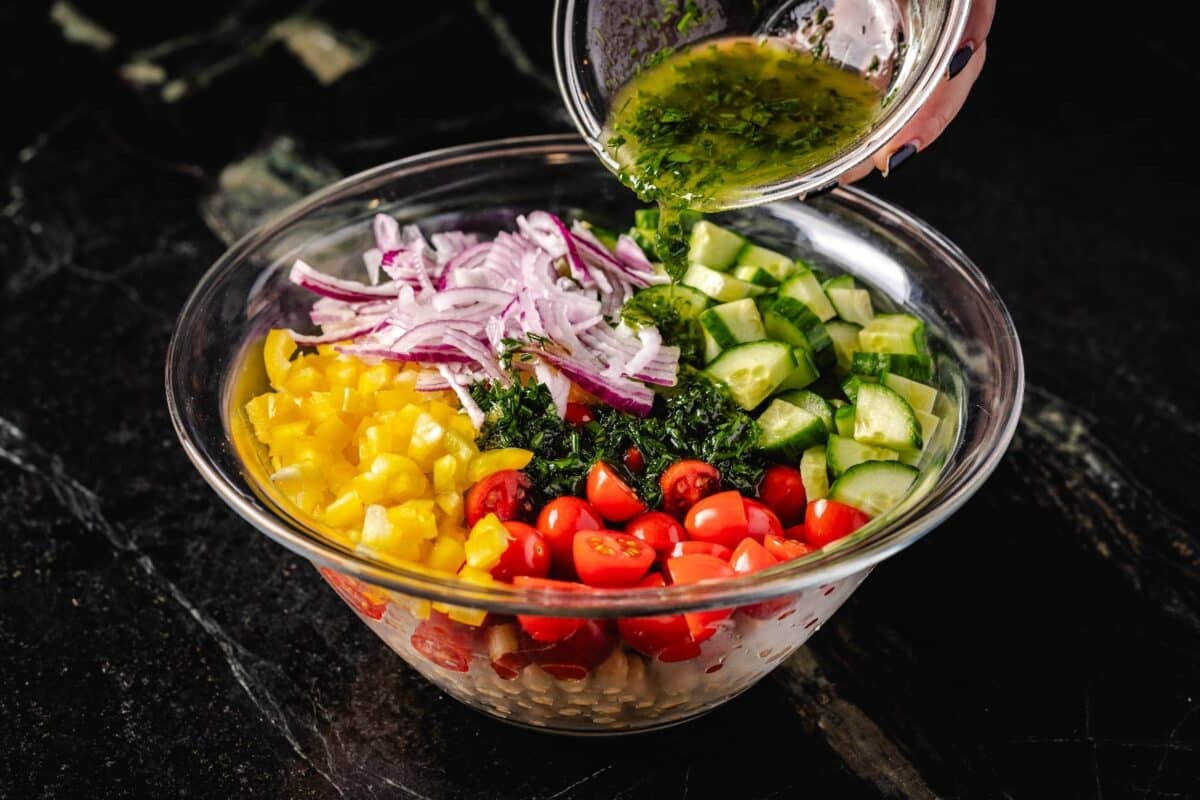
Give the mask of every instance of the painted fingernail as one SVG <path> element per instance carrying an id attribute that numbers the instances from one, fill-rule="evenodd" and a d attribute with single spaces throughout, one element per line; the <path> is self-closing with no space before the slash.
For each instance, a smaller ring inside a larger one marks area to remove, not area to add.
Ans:
<path id="1" fill-rule="evenodd" d="M 884 173 L 885 177 L 890 175 L 894 170 L 913 156 L 918 150 L 918 145 L 914 142 L 910 142 L 895 150 L 889 157 L 887 163 L 887 168 Z"/>
<path id="2" fill-rule="evenodd" d="M 952 79 L 960 73 L 966 66 L 970 60 L 974 52 L 974 47 L 972 43 L 968 42 L 953 54 L 947 69 L 948 78 Z"/>

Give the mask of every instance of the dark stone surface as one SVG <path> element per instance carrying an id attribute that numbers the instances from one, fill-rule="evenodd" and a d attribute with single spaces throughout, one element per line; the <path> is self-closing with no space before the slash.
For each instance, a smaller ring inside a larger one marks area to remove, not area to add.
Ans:
<path id="1" fill-rule="evenodd" d="M 0 342 L 0 797 L 196 796 L 493 798 L 738 797 L 1200 797 L 1200 478 L 1194 199 L 1192 138 L 1178 115 L 1200 85 L 1187 26 L 1171 14 L 1068 3 L 1078 20 L 1038 16 L 1037 5 L 1002 1 L 985 76 L 946 137 L 889 178 L 865 185 L 922 216 L 959 243 L 999 285 L 1023 335 L 1030 385 L 1019 436 L 992 481 L 940 531 L 881 567 L 823 631 L 773 677 L 707 718 L 671 731 L 623 740 L 581 741 L 528 734 L 484 719 L 440 694 L 377 642 L 304 563 L 238 521 L 201 482 L 174 440 L 162 396 L 162 363 L 174 316 L 193 285 L 250 205 L 275 201 L 218 193 L 221 168 L 270 145 L 280 193 L 436 146 L 568 127 L 549 72 L 548 2 L 323 4 L 262 1 L 236 5 L 80 2 L 76 7 L 114 36 L 70 43 L 48 4 L 28 2 L 0 6 L 0 93 Z M 272 34 L 279 20 L 305 14 L 323 21 L 366 65 L 325 86 Z M 161 66 L 164 82 L 137 86 L 121 68 L 138 60 Z"/>

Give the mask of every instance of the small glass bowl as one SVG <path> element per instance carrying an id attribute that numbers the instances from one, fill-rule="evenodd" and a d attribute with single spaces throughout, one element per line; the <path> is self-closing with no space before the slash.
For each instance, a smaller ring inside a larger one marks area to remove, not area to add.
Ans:
<path id="1" fill-rule="evenodd" d="M 877 114 L 856 139 L 822 163 L 789 178 L 722 195 L 718 200 L 728 209 L 805 196 L 810 191 L 826 188 L 898 134 L 946 76 L 951 58 L 961 43 L 971 0 L 695 0 L 703 14 L 694 25 L 650 24 L 665 19 L 662 0 L 555 0 L 553 30 L 553 57 L 560 92 L 579 133 L 610 171 L 620 168 L 602 143 L 611 98 L 638 69 L 664 47 L 677 49 L 706 39 L 763 34 L 780 37 L 820 58 L 861 74 L 877 87 L 884 99 Z M 685 6 L 681 1 L 665 21 L 675 20 Z"/>
<path id="2" fill-rule="evenodd" d="M 388 566 L 336 543 L 295 515 L 271 486 L 257 455 L 239 446 L 244 401 L 267 387 L 259 368 L 263 336 L 273 327 L 304 325 L 313 296 L 289 283 L 287 273 L 297 257 L 342 276 L 361 275 L 361 252 L 371 246 L 371 218 L 382 211 L 426 229 L 466 228 L 486 234 L 512 226 L 514 215 L 542 207 L 564 216 L 580 212 L 603 225 L 627 225 L 636 201 L 574 136 L 555 135 L 481 143 L 418 155 L 349 177 L 292 206 L 236 243 L 206 272 L 182 311 L 166 357 L 166 393 L 172 419 L 187 456 L 224 501 L 264 534 L 309 559 L 366 624 L 417 670 L 450 694 L 477 709 L 514 723 L 575 734 L 619 733 L 673 724 L 715 707 L 759 680 L 819 628 L 877 564 L 935 528 L 977 490 L 999 461 L 1016 427 L 1023 384 L 1023 363 L 1013 323 L 994 289 L 958 249 L 924 223 L 856 189 L 840 189 L 811 203 L 784 202 L 716 217 L 775 249 L 799 254 L 819 267 L 848 272 L 875 290 L 880 305 L 910 309 L 927 320 L 942 392 L 936 412 L 947 420 L 921 463 L 920 489 L 899 507 L 816 554 L 749 576 L 720 583 L 587 594 L 467 586 L 448 576 Z M 699 609 L 734 609 L 696 657 L 669 663 L 637 653 L 614 636 L 615 619 L 672 614 Z M 520 638 L 513 614 L 591 618 L 598 646 L 583 654 L 556 652 Z M 454 606 L 488 610 L 483 627 L 462 626 L 442 613 Z"/>

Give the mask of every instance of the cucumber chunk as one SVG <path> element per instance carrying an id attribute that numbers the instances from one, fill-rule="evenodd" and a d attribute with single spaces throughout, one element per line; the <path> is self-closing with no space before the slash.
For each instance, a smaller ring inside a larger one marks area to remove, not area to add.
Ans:
<path id="1" fill-rule="evenodd" d="M 777 284 L 796 271 L 795 262 L 787 256 L 760 246 L 748 243 L 738 255 L 736 264 L 743 266 L 751 266 L 760 268 L 773 277 Z"/>
<path id="2" fill-rule="evenodd" d="M 864 383 L 873 382 L 874 379 L 868 376 L 864 376 L 853 374 L 844 379 L 839 386 L 851 404 L 857 402 L 857 394 L 859 389 Z"/>
<path id="3" fill-rule="evenodd" d="M 886 461 L 870 461 L 847 468 L 829 489 L 829 498 L 850 505 L 873 517 L 883 514 L 901 501 L 916 479 L 918 472 L 914 467 L 896 462 Z"/>
<path id="4" fill-rule="evenodd" d="M 840 320 L 833 320 L 825 324 L 826 330 L 831 339 L 835 357 L 836 369 L 843 374 L 851 372 L 853 352 L 860 350 L 859 335 L 860 326 Z"/>
<path id="5" fill-rule="evenodd" d="M 648 229 L 634 227 L 628 231 L 629 237 L 639 246 L 650 260 L 655 261 L 662 259 L 657 252 L 657 230 L 652 228 Z"/>
<path id="6" fill-rule="evenodd" d="M 845 405 L 836 409 L 834 416 L 835 431 L 838 435 L 852 438 L 854 431 L 855 409 L 854 405 Z"/>
<path id="7" fill-rule="evenodd" d="M 928 414 L 932 412 L 938 395 L 937 390 L 932 387 L 891 372 L 885 371 L 879 379 L 882 384 L 892 389 L 902 396 L 914 410 Z"/>
<path id="8" fill-rule="evenodd" d="M 759 448 L 765 451 L 779 453 L 788 458 L 795 458 L 808 448 L 824 442 L 828 435 L 828 429 L 820 418 L 807 410 L 780 399 L 774 399 L 757 419 L 760 433 L 758 443 Z"/>
<path id="9" fill-rule="evenodd" d="M 843 274 L 826 280 L 822 283 L 822 287 L 828 296 L 829 289 L 853 289 L 857 287 L 852 276 L 848 274 Z"/>
<path id="10" fill-rule="evenodd" d="M 918 410 L 913 410 L 921 429 L 923 448 L 906 450 L 900 453 L 900 462 L 914 466 L 919 463 L 922 455 L 929 445 L 942 420 L 938 416 Z"/>
<path id="11" fill-rule="evenodd" d="M 733 269 L 732 274 L 737 278 L 753 284 L 770 288 L 778 286 L 780 282 L 772 273 L 762 267 L 761 266 L 738 266 Z"/>
<path id="12" fill-rule="evenodd" d="M 841 319 L 851 323 L 864 326 L 869 324 L 875 317 L 869 292 L 865 289 L 853 288 L 831 287 L 826 289 L 827 297 Z"/>
<path id="13" fill-rule="evenodd" d="M 809 308 L 793 298 L 780 296 L 772 303 L 766 305 L 763 314 L 763 320 L 767 334 L 773 339 L 809 349 L 819 367 L 833 366 L 835 355 L 832 348 L 832 340 L 825 326 Z"/>
<path id="14" fill-rule="evenodd" d="M 865 352 L 859 351 L 852 354 L 851 371 L 860 375 L 879 376 L 886 372 L 917 381 L 924 382 L 932 381 L 934 376 L 933 362 L 931 357 L 926 355 Z"/>
<path id="15" fill-rule="evenodd" d="M 855 406 L 854 439 L 860 443 L 897 450 L 921 449 L 923 443 L 919 424 L 913 411 L 903 397 L 893 390 L 879 383 L 863 383 L 858 387 Z"/>
<path id="16" fill-rule="evenodd" d="M 693 264 L 701 264 L 714 270 L 724 271 L 733 265 L 746 243 L 745 239 L 739 235 L 705 220 L 696 221 L 692 228 L 689 243 L 688 261 Z"/>
<path id="17" fill-rule="evenodd" d="M 785 381 L 778 387 L 777 391 L 783 391 L 803 389 L 818 380 L 820 372 L 809 351 L 802 347 L 793 347 L 792 352 L 796 365 Z"/>
<path id="18" fill-rule="evenodd" d="M 807 410 L 820 418 L 824 423 L 829 433 L 834 431 L 833 409 L 829 402 L 815 392 L 807 390 L 799 390 L 797 391 L 789 391 L 780 395 L 780 399 Z"/>
<path id="19" fill-rule="evenodd" d="M 781 342 L 761 341 L 731 347 L 723 352 L 704 369 L 705 373 L 722 382 L 729 388 L 732 397 L 743 409 L 750 410 L 756 407 L 785 381 L 797 366 L 791 347 Z"/>
<path id="20" fill-rule="evenodd" d="M 921 355 L 928 355 L 924 322 L 911 314 L 898 313 L 896 314 L 879 314 L 867 323 L 859 333 L 861 348 L 864 352 Z"/>
<path id="21" fill-rule="evenodd" d="M 808 502 L 826 497 L 829 490 L 829 480 L 825 446 L 814 446 L 805 450 L 801 457 L 799 470 Z"/>
<path id="22" fill-rule="evenodd" d="M 647 208 L 635 210 L 634 215 L 634 228 L 657 229 L 659 223 L 660 213 L 658 208 Z"/>
<path id="23" fill-rule="evenodd" d="M 719 302 L 728 302 L 758 295 L 766 291 L 765 287 L 754 285 L 699 263 L 692 263 L 682 279 L 683 284 L 694 288 Z"/>
<path id="24" fill-rule="evenodd" d="M 838 435 L 829 435 L 826 445 L 826 453 L 829 469 L 836 478 L 855 465 L 871 461 L 898 461 L 899 453 L 892 449 L 868 446 L 858 442 L 851 438 Z"/>
<path id="25" fill-rule="evenodd" d="M 814 273 L 806 267 L 798 267 L 796 272 L 783 281 L 779 289 L 780 297 L 789 297 L 802 303 L 810 309 L 822 323 L 828 321 L 837 314 L 821 287 Z"/>
<path id="26" fill-rule="evenodd" d="M 745 299 L 717 305 L 704 311 L 698 317 L 700 323 L 719 351 L 743 343 L 762 340 L 767 338 L 761 317 L 752 299 Z"/>

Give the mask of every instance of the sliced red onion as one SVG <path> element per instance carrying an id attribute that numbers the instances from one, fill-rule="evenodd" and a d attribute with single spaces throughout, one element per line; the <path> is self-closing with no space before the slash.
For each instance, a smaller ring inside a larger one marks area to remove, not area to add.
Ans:
<path id="1" fill-rule="evenodd" d="M 325 297 L 351 302 L 360 302 L 369 301 L 384 297 L 395 297 L 397 289 L 393 284 L 384 284 L 376 286 L 369 286 L 356 281 L 336 278 L 316 270 L 301 260 L 296 260 L 289 275 L 290 280 L 300 286 Z"/>
<path id="2" fill-rule="evenodd" d="M 445 263 L 436 288 L 440 290 L 450 286 L 456 272 L 461 269 L 472 269 L 482 264 L 492 246 L 492 242 L 485 242 L 470 246 L 458 253 Z"/>
<path id="3" fill-rule="evenodd" d="M 651 412 L 654 396 L 652 390 L 641 384 L 625 380 L 607 380 L 570 358 L 538 350 L 537 355 L 557 367 L 568 377 L 582 388 L 616 409 L 644 417 Z"/>
<path id="4" fill-rule="evenodd" d="M 455 375 L 444 365 L 438 365 L 438 372 L 445 380 L 458 399 L 462 408 L 468 415 L 476 429 L 481 429 L 486 421 L 486 415 L 474 400 L 469 391 L 459 383 Z"/>

